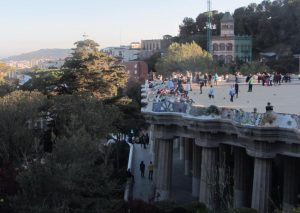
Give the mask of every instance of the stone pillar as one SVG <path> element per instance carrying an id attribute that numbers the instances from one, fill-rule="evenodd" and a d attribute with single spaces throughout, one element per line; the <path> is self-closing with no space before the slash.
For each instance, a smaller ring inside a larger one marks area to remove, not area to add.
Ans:
<path id="1" fill-rule="evenodd" d="M 159 142 L 157 138 L 153 143 L 153 150 L 154 150 L 152 155 L 152 159 L 154 170 L 155 171 L 157 171 L 158 160 L 159 148 Z M 156 182 L 156 176 L 157 172 L 154 172 L 153 177 L 154 182 Z"/>
<path id="2" fill-rule="evenodd" d="M 197 197 L 199 196 L 200 186 L 201 167 L 201 153 L 202 155 L 201 151 L 202 151 L 200 146 L 197 146 L 194 142 L 193 144 L 193 164 L 192 169 L 193 173 L 192 182 L 192 195 L 193 197 Z"/>
<path id="3" fill-rule="evenodd" d="M 251 178 L 252 180 L 251 173 L 252 167 L 251 162 L 251 158 L 247 155 L 245 150 L 241 148 L 237 147 L 234 147 L 234 208 L 249 207 L 250 205 L 250 198 L 249 194 L 251 193 Z"/>
<path id="4" fill-rule="evenodd" d="M 181 138 L 178 137 L 174 138 L 174 146 L 173 147 L 175 151 L 176 149 L 176 152 L 179 148 L 180 139 Z"/>
<path id="5" fill-rule="evenodd" d="M 192 153 L 193 143 L 192 139 L 188 138 L 186 138 L 184 139 L 185 143 L 185 151 L 184 155 L 185 159 L 185 169 L 184 174 L 185 176 L 189 176 L 191 175 L 192 165 Z"/>
<path id="6" fill-rule="evenodd" d="M 151 153 L 153 157 L 154 151 L 154 145 L 155 141 L 154 132 L 154 126 L 155 125 L 151 124 L 149 130 L 149 139 L 150 151 L 150 155 Z"/>
<path id="7" fill-rule="evenodd" d="M 179 150 L 180 154 L 179 157 L 180 155 L 180 160 L 184 160 L 184 146 L 185 142 L 184 144 L 184 138 L 182 137 L 180 137 L 180 145 Z"/>
<path id="8" fill-rule="evenodd" d="M 229 207 L 227 206 L 232 206 L 232 175 L 233 177 L 232 171 L 231 164 L 233 156 L 232 155 L 232 150 L 231 146 L 223 144 L 220 144 L 219 147 L 218 171 L 218 184 L 219 182 L 218 189 L 218 198 L 220 202 L 220 204 L 219 208 L 222 209 L 226 209 Z"/>
<path id="9" fill-rule="evenodd" d="M 199 198 L 199 202 L 204 203 L 208 208 L 213 210 L 217 208 L 217 196 L 218 174 L 218 170 L 217 166 L 218 160 L 218 148 L 204 147 L 202 147 L 202 155 L 201 170 L 200 189 Z"/>
<path id="10" fill-rule="evenodd" d="M 295 205 L 297 201 L 297 195 L 299 192 L 299 175 L 298 177 L 299 171 L 299 167 L 297 164 L 297 160 L 299 159 L 288 157 L 284 157 L 284 175 L 283 194 L 283 210 L 288 212 L 291 208 L 295 208 Z"/>
<path id="11" fill-rule="evenodd" d="M 157 139 L 156 141 L 158 144 L 159 148 L 158 153 L 158 157 L 157 170 L 153 172 L 157 173 L 156 178 L 156 192 L 160 194 L 159 195 L 158 200 L 165 200 L 170 198 L 171 181 L 172 175 L 172 166 L 173 146 L 173 140 L 171 139 Z"/>
<path id="12" fill-rule="evenodd" d="M 271 200 L 270 193 L 271 186 L 272 164 L 272 159 L 268 159 L 260 158 L 256 157 L 254 161 L 254 170 L 252 194 L 252 199 L 251 208 L 255 209 L 260 213 L 266 213 L 270 212 L 269 207 L 269 201 Z"/>

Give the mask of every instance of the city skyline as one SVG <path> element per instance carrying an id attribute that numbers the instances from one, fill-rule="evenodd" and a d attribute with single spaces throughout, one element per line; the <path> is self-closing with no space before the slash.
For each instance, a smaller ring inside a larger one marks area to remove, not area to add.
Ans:
<path id="1" fill-rule="evenodd" d="M 110 46 L 114 46 L 125 45 L 136 41 L 140 42 L 143 39 L 158 39 L 167 33 L 175 37 L 178 33 L 179 27 L 184 17 L 191 17 L 195 19 L 198 14 L 207 11 L 207 0 L 202 1 L 188 0 L 184 2 L 177 0 L 168 3 L 157 0 L 142 3 L 136 0 L 129 0 L 121 2 L 115 1 L 104 2 L 93 0 L 82 1 L 78 0 L 48 1 L 29 0 L 25 2 L 18 0 L 0 2 L 0 6 L 2 10 L 0 17 L 0 25 L 5 33 L 1 34 L 0 45 L 0 58 L 11 56 L 40 49 L 55 48 L 72 48 L 74 43 L 79 40 L 83 39 L 83 34 L 87 34 L 89 38 L 95 40 L 103 48 Z M 233 13 L 235 9 L 243 6 L 247 6 L 251 3 L 260 3 L 262 0 L 243 0 L 241 1 L 231 0 L 224 2 L 216 2 L 212 0 L 212 10 L 217 10 L 220 12 L 224 12 L 228 11 Z"/>

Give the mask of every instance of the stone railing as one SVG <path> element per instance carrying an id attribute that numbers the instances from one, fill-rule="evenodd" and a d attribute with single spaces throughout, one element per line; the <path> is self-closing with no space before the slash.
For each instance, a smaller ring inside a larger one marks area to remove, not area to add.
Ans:
<path id="1" fill-rule="evenodd" d="M 154 98 L 155 96 L 155 90 L 153 91 L 148 88 L 148 84 L 143 85 L 142 94 L 144 106 L 142 110 L 143 113 L 172 113 L 176 114 L 180 113 L 182 116 L 193 117 L 193 119 L 206 120 L 216 119 L 229 120 L 234 123 L 241 125 L 253 126 L 262 127 L 275 127 L 293 129 L 300 130 L 300 115 L 278 113 L 274 112 L 266 113 L 246 112 L 241 109 L 240 110 L 229 108 L 220 108 L 216 106 L 204 107 L 200 107 L 192 105 L 194 104 L 179 101 L 178 97 L 174 96 L 168 95 L 168 97 L 158 101 Z"/>

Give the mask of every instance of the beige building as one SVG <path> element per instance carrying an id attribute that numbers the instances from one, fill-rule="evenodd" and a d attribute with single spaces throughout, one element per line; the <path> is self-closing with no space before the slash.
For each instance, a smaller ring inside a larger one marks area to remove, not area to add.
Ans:
<path id="1" fill-rule="evenodd" d="M 221 20 L 221 36 L 212 36 L 212 56 L 215 61 L 221 61 L 225 63 L 229 63 L 237 60 L 248 61 L 252 61 L 252 38 L 249 36 L 235 36 L 234 31 L 234 20 L 230 13 L 226 12 Z"/>

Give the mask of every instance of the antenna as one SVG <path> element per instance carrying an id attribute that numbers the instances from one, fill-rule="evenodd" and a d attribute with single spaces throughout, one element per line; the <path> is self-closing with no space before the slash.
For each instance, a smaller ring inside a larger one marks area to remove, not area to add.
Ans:
<path id="1" fill-rule="evenodd" d="M 211 34 L 212 22 L 211 24 L 212 19 L 211 4 L 211 0 L 207 0 L 207 26 L 206 25 L 207 31 L 207 50 L 210 54 L 211 52 L 211 36 L 212 32 Z"/>

